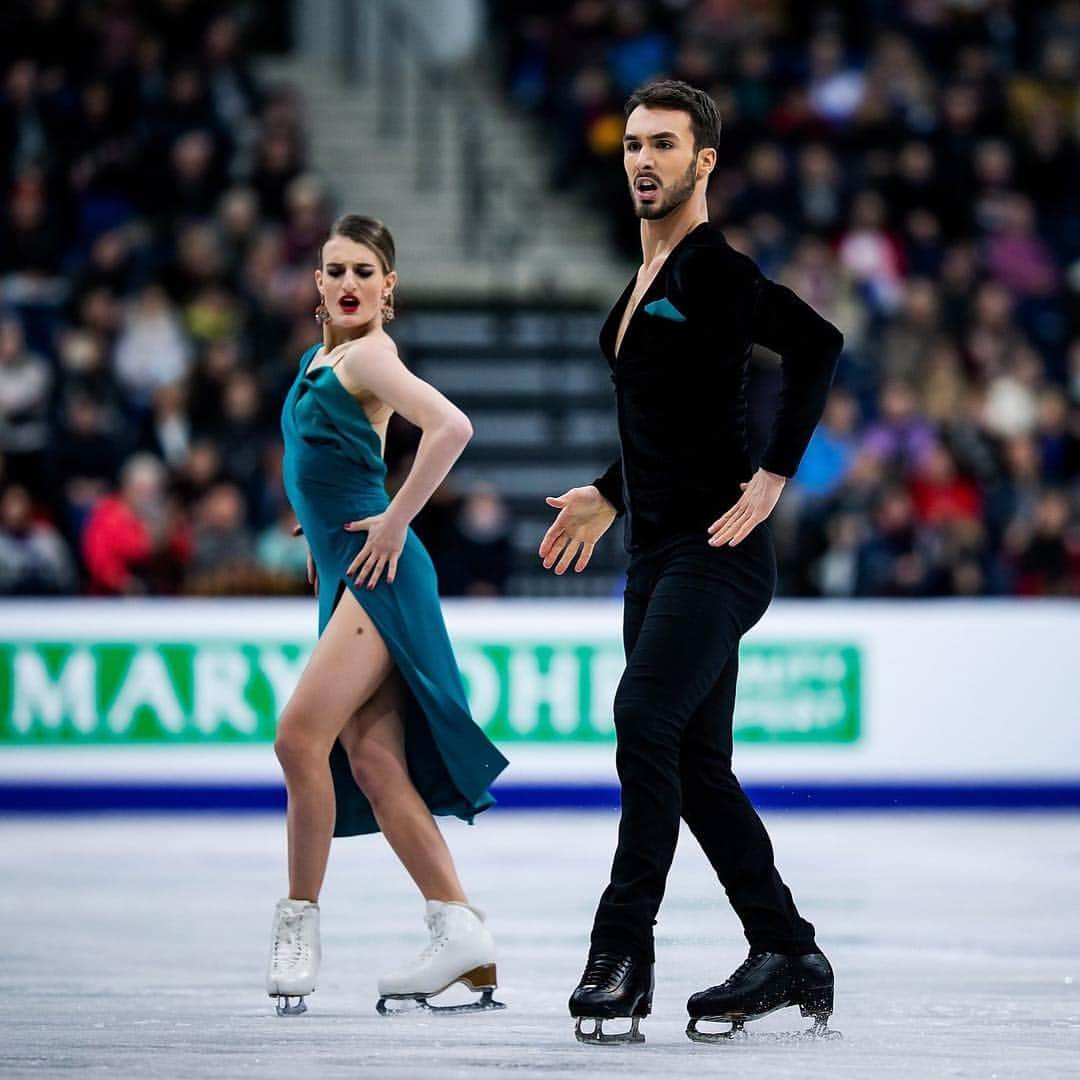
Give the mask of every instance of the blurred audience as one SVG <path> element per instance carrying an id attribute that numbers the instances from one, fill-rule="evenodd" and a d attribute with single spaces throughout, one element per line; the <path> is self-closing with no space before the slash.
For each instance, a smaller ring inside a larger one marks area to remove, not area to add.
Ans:
<path id="1" fill-rule="evenodd" d="M 57 529 L 48 520 L 35 519 L 29 493 L 22 485 L 10 484 L 0 496 L 0 593 L 8 595 L 37 595 L 70 593 L 77 587 L 78 582 L 75 566 L 67 547 Z"/>
<path id="2" fill-rule="evenodd" d="M 8 477 L 39 490 L 46 485 L 47 448 L 50 440 L 49 409 L 53 378 L 49 363 L 27 349 L 21 324 L 16 318 L 1 318 L 0 323 L 0 452 L 4 455 Z"/>
<path id="3" fill-rule="evenodd" d="M 255 19 L 279 20 L 282 6 L 188 0 L 17 0 L 0 10 L 0 506 L 0 592 L 85 592 L 97 595 L 295 591 L 308 588 L 295 552 L 257 555 L 255 537 L 270 535 L 287 512 L 272 452 L 283 374 L 295 361 L 292 340 L 314 338 L 312 269 L 331 211 L 323 183 L 308 172 L 300 107 L 289 87 L 261 87 L 252 73 L 246 40 L 264 28 Z"/>
<path id="4" fill-rule="evenodd" d="M 780 4 L 769 0 L 488 0 L 510 99 L 538 119 L 557 197 L 583 196 L 611 221 L 613 243 L 634 258 L 639 244 L 621 169 L 622 99 L 637 83 L 666 74 L 706 87 L 720 105 L 725 126 L 708 198 L 729 239 L 844 330 L 847 346 L 824 419 L 776 514 L 782 593 L 819 596 L 1080 595 L 1080 51 L 1076 0 L 1023 5 L 982 0 Z M 333 208 L 325 180 L 310 170 L 300 101 L 290 87 L 263 85 L 254 77 L 248 43 L 285 5 L 193 0 L 17 0 L 0 6 L 0 592 L 140 594 L 307 591 L 305 563 L 281 489 L 277 410 L 301 350 L 315 337 L 313 265 Z M 416 522 L 450 595 L 495 595 L 506 590 L 513 558 L 506 504 L 488 487 L 457 494 L 448 484 Z M 755 440 L 776 384 L 774 360 L 755 354 L 750 421 Z M 391 439 L 391 486 L 416 437 L 395 421 Z"/>
<path id="5" fill-rule="evenodd" d="M 439 590 L 445 595 L 457 596 L 490 597 L 501 595 L 505 590 L 512 563 L 509 517 L 505 505 L 491 485 L 479 485 L 467 492 L 457 505 L 450 524 L 448 541 L 438 553 Z"/>
<path id="6" fill-rule="evenodd" d="M 181 574 L 191 556 L 191 537 L 185 522 L 170 505 L 166 489 L 167 473 L 160 461 L 149 454 L 135 454 L 127 461 L 121 472 L 119 492 L 101 497 L 94 503 L 82 531 L 82 553 L 87 572 L 87 591 L 93 595 L 138 595 L 171 593 L 177 590 Z"/>
<path id="7" fill-rule="evenodd" d="M 553 184 L 561 196 L 575 190 L 611 221 L 613 239 L 632 260 L 639 256 L 638 228 L 625 193 L 621 146 L 627 27 L 632 33 L 635 77 L 681 77 L 709 91 L 720 108 L 724 128 L 709 192 L 711 218 L 768 273 L 793 288 L 845 332 L 846 346 L 833 397 L 775 519 L 782 593 L 829 596 L 901 596 L 1080 593 L 1080 51 L 1077 0 L 1028 4 L 934 0 L 792 4 L 699 0 L 567 0 L 541 4 L 488 0 L 510 97 L 535 115 L 554 154 Z M 761 356 L 751 385 L 751 429 L 758 442 L 776 377 Z"/>

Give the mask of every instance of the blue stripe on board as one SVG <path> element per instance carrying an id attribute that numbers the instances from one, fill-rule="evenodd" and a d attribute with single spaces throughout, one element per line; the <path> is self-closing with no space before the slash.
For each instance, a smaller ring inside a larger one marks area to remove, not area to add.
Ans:
<path id="1" fill-rule="evenodd" d="M 915 783 L 883 784 L 857 783 L 749 785 L 746 791 L 758 809 L 794 811 L 957 809 L 1080 809 L 1080 782 L 1057 783 L 941 784 Z M 285 804 L 284 788 L 274 784 L 239 784 L 7 783 L 0 781 L 0 813 L 173 812 L 250 812 L 283 811 Z M 494 790 L 501 810 L 562 810 L 611 809 L 619 806 L 618 789 L 615 785 L 498 785 Z"/>

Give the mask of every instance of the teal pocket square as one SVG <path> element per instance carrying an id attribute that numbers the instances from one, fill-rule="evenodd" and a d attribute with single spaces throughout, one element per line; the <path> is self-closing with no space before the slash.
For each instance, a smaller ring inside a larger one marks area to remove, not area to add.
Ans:
<path id="1" fill-rule="evenodd" d="M 647 314 L 678 322 L 686 322 L 686 317 L 666 297 L 647 304 L 644 309 Z"/>

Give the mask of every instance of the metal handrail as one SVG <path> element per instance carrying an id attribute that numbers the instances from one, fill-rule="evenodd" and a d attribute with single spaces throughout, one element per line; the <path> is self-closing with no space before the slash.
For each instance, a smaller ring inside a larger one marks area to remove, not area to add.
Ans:
<path id="1" fill-rule="evenodd" d="M 461 191 L 455 205 L 456 229 L 464 252 L 471 257 L 484 255 L 505 266 L 523 239 L 522 210 L 536 197 L 511 174 L 493 169 L 484 124 L 484 111 L 474 99 L 475 89 L 469 77 L 458 78 L 432 57 L 429 31 L 405 0 L 338 0 L 339 66 L 345 85 L 365 88 L 374 102 L 378 136 L 387 141 L 413 140 L 411 188 L 420 195 L 442 190 L 448 179 L 447 163 L 453 154 L 460 166 Z"/>
<path id="2" fill-rule="evenodd" d="M 427 30 L 406 3 L 396 0 L 339 0 L 340 70 L 345 85 L 367 87 L 374 95 L 379 138 L 399 141 L 411 135 L 415 143 L 413 186 L 418 193 L 437 191 L 446 181 L 445 156 L 455 141 L 464 180 L 457 232 L 466 251 L 474 255 L 489 218 L 491 180 L 479 113 L 466 90 L 449 78 L 441 65 L 431 60 Z M 369 34 L 375 48 L 359 49 L 357 44 L 360 34 Z M 408 108 L 407 96 L 412 95 L 412 110 Z M 375 78 L 371 79 L 372 50 Z"/>
<path id="3" fill-rule="evenodd" d="M 356 44 L 360 34 L 358 11 L 355 0 L 338 0 L 338 19 L 340 31 L 338 35 L 339 64 L 344 82 L 350 87 L 366 85 L 368 72 L 367 68 L 366 57 L 362 58 Z"/>

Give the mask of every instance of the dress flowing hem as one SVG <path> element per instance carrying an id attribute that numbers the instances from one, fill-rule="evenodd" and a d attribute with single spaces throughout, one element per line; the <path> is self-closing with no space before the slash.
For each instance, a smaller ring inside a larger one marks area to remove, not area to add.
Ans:
<path id="1" fill-rule="evenodd" d="M 406 729 L 406 754 L 408 759 L 408 731 L 418 723 L 425 724 L 458 798 L 429 799 L 418 783 L 417 790 L 432 816 L 456 817 L 472 825 L 477 815 L 497 804 L 488 787 L 508 763 L 493 746 L 497 767 L 490 768 L 490 776 L 473 784 L 462 783 L 447 764 L 447 754 L 439 739 L 439 724 L 433 724 L 424 699 L 430 699 L 430 711 L 458 719 L 480 733 L 467 709 L 463 709 L 415 664 L 409 652 L 394 633 L 380 619 L 375 605 L 371 605 L 366 589 L 355 586 L 349 575 L 342 573 L 337 584 L 346 587 L 375 626 L 407 688 L 406 717 L 402 718 Z M 334 838 L 381 832 L 368 800 L 352 776 L 343 747 L 337 739 L 331 757 L 337 808 Z M 344 767 L 333 768 L 333 756 L 336 751 L 345 760 Z M 336 609 L 343 592 L 337 592 L 332 611 Z M 394 588 L 383 580 L 378 587 Z M 417 782 L 410 767 L 410 778 Z"/>

